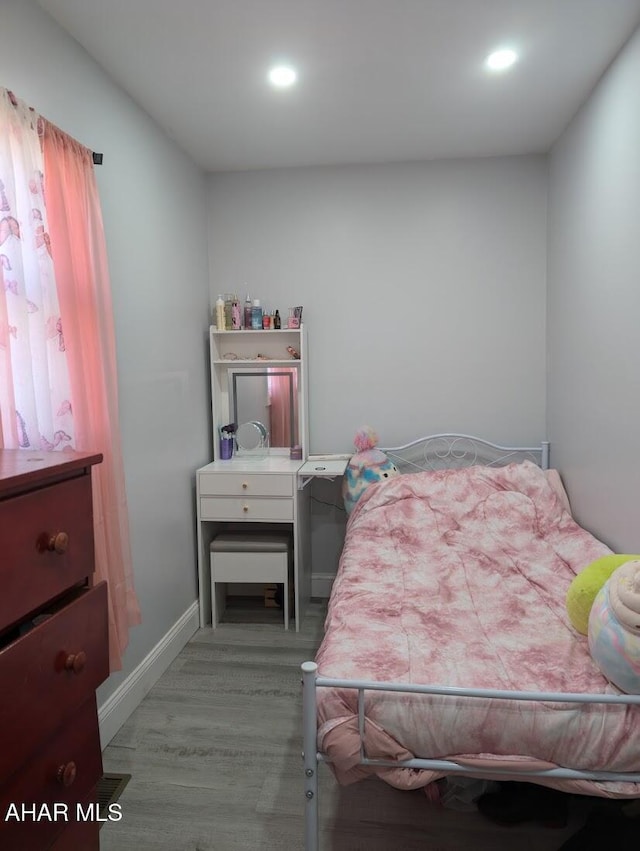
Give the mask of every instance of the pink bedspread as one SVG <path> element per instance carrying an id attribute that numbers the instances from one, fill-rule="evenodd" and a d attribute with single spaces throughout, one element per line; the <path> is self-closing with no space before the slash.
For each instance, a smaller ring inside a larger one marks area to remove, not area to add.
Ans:
<path id="1" fill-rule="evenodd" d="M 404 475 L 367 489 L 349 519 L 345 544 L 328 611 L 325 638 L 317 655 L 320 676 L 487 688 L 568 692 L 617 693 L 599 673 L 588 652 L 587 639 L 572 630 L 565 609 L 565 593 L 575 573 L 610 550 L 574 522 L 540 468 L 528 462 L 500 468 L 483 468 Z M 412 756 L 453 759 L 481 767 L 498 763 L 522 767 L 558 766 L 621 771 L 640 770 L 640 707 L 504 701 L 368 692 L 366 698 L 368 756 Z M 357 766 L 357 695 L 349 690 L 319 689 L 319 748 L 331 755 L 338 780 L 351 783 L 366 772 Z M 558 781 L 550 785 L 601 795 L 640 795 L 639 784 Z M 395 786 L 423 786 L 440 776 L 432 771 L 382 770 L 377 772 Z"/>

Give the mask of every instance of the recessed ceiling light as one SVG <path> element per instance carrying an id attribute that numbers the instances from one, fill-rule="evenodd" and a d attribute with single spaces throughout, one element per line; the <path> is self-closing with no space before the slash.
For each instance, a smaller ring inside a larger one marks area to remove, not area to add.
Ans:
<path id="1" fill-rule="evenodd" d="M 517 53 L 511 49 L 500 49 L 491 53 L 487 58 L 485 63 L 488 69 L 494 71 L 500 71 L 505 70 L 513 65 L 518 59 Z"/>
<path id="2" fill-rule="evenodd" d="M 297 79 L 297 72 L 293 67 L 285 65 L 279 65 L 274 67 L 269 71 L 268 78 L 272 86 L 279 88 L 287 88 L 293 85 Z"/>

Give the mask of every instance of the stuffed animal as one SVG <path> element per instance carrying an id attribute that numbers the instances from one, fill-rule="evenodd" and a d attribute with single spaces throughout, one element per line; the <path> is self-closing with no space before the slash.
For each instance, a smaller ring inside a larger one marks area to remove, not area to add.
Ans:
<path id="1" fill-rule="evenodd" d="M 576 630 L 586 636 L 588 632 L 589 615 L 596 596 L 605 583 L 616 569 L 626 562 L 636 559 L 640 559 L 640 555 L 611 554 L 600 558 L 588 565 L 574 578 L 569 587 L 566 598 L 566 606 L 569 619 Z"/>
<path id="2" fill-rule="evenodd" d="M 589 616 L 588 639 L 591 655 L 605 677 L 622 691 L 631 694 L 640 694 L 640 559 L 627 562 L 615 570 L 596 596 Z"/>
<path id="3" fill-rule="evenodd" d="M 379 483 L 399 474 L 398 469 L 382 450 L 375 448 L 378 442 L 378 435 L 370 426 L 365 426 L 356 433 L 354 440 L 354 446 L 357 451 L 351 458 L 344 475 L 342 492 L 346 513 L 350 514 L 359 498 L 369 485 Z"/>

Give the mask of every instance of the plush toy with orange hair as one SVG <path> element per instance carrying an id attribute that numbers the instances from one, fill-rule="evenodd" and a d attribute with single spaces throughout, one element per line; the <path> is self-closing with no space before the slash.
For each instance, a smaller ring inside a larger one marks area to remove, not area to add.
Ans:
<path id="1" fill-rule="evenodd" d="M 374 429 L 368 426 L 364 426 L 355 434 L 354 445 L 356 452 L 351 458 L 345 472 L 342 488 L 342 494 L 346 512 L 350 514 L 361 495 L 370 485 L 379 483 L 399 474 L 398 469 L 383 451 L 376 448 L 378 441 L 378 436 Z"/>

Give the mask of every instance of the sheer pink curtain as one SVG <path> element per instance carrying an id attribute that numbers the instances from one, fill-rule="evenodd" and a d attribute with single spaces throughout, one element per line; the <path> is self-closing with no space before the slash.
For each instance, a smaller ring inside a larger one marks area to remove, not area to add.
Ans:
<path id="1" fill-rule="evenodd" d="M 43 155 L 38 130 L 38 117 L 31 109 L 5 89 L 0 89 L 0 446 L 50 450 L 74 445 L 74 425 L 71 405 L 68 363 L 62 332 L 56 275 L 50 249 L 48 217 L 43 188 Z"/>
<path id="2" fill-rule="evenodd" d="M 41 127 L 44 158 L 44 186 L 51 244 L 69 372 L 75 431 L 75 449 L 100 451 L 104 457 L 103 463 L 94 468 L 94 503 L 97 577 L 108 581 L 109 595 L 110 658 L 112 671 L 121 668 L 122 655 L 128 643 L 129 628 L 142 620 L 134 588 L 125 486 L 119 427 L 115 340 L 108 268 L 101 212 L 91 152 L 43 119 Z"/>

